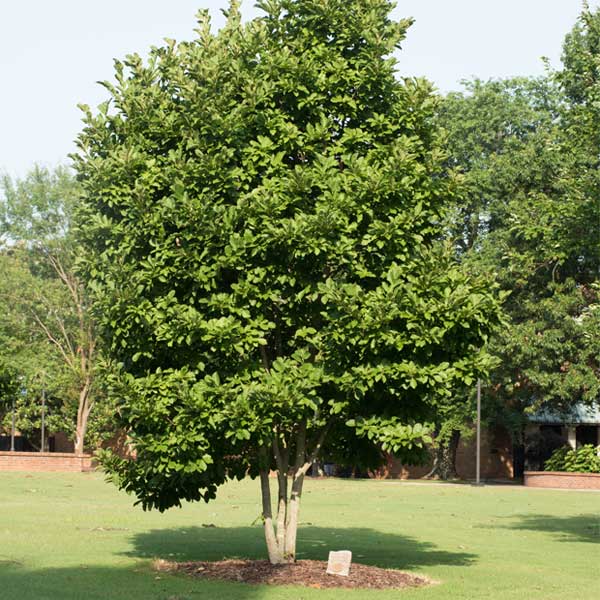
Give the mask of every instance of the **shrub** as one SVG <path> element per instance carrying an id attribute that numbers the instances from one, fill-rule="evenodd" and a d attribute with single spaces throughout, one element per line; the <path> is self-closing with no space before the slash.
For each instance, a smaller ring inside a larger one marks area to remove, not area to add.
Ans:
<path id="1" fill-rule="evenodd" d="M 572 449 L 566 446 L 557 449 L 545 463 L 544 470 L 549 471 L 579 472 L 590 473 L 600 473 L 600 458 L 598 455 L 598 448 L 593 445 L 589 444 L 576 449 Z"/>

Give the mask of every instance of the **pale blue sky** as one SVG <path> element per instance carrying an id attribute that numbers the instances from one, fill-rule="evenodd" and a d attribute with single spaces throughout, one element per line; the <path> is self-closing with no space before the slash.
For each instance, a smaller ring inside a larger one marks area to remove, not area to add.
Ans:
<path id="1" fill-rule="evenodd" d="M 73 141 L 81 126 L 77 102 L 96 105 L 104 98 L 103 90 L 94 82 L 112 77 L 112 59 L 136 51 L 143 54 L 150 45 L 158 45 L 165 36 L 181 40 L 192 38 L 196 9 L 206 7 L 213 13 L 215 27 L 223 23 L 219 10 L 227 2 L 216 0 L 0 0 L 0 71 L 3 81 L 0 96 L 0 170 L 20 177 L 35 162 L 51 166 L 67 161 L 66 155 L 74 149 Z M 558 66 L 563 37 L 573 25 L 581 8 L 581 0 L 399 0 L 395 16 L 414 16 L 416 20 L 399 55 L 401 74 L 426 76 L 443 91 L 458 89 L 460 79 L 476 76 L 487 79 L 515 75 L 540 75 L 544 69 L 540 57 L 547 56 Z M 246 19 L 257 13 L 250 0 L 241 6 Z M 600 0 L 592 0 L 592 6 L 598 6 Z"/>

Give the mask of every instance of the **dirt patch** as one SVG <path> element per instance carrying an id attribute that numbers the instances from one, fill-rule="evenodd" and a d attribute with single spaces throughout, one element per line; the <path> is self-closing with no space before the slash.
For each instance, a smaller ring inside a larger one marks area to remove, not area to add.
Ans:
<path id="1" fill-rule="evenodd" d="M 252 584 L 279 585 L 296 585 L 315 588 L 342 588 L 385 589 L 425 586 L 434 582 L 424 577 L 414 575 L 400 571 L 353 563 L 348 577 L 330 575 L 326 573 L 327 561 L 301 560 L 289 565 L 271 565 L 268 561 L 231 559 L 215 562 L 190 562 L 178 563 L 162 560 L 155 561 L 153 566 L 157 571 L 171 573 L 184 573 L 194 577 L 206 579 L 213 579 Z"/>

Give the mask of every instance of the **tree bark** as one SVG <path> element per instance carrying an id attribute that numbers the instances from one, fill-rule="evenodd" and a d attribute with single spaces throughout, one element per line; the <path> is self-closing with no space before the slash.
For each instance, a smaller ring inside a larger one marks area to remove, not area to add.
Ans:
<path id="1" fill-rule="evenodd" d="M 92 406 L 90 402 L 90 392 L 91 382 L 86 377 L 86 381 L 80 391 L 77 416 L 76 429 L 75 452 L 78 456 L 84 453 L 85 438 L 87 430 L 89 417 Z"/>
<path id="2" fill-rule="evenodd" d="M 299 511 L 303 485 L 305 475 L 313 461 L 306 463 L 306 432 L 307 426 L 306 421 L 301 423 L 296 439 L 296 455 L 291 492 L 286 523 L 285 550 L 285 556 L 288 562 L 294 562 L 296 558 L 296 550 L 297 532 L 299 520 Z"/>
<path id="3" fill-rule="evenodd" d="M 273 519 L 271 500 L 269 470 L 270 461 L 268 457 L 266 447 L 262 448 L 259 456 L 261 463 L 260 475 L 262 502 L 262 513 L 266 543 L 270 562 L 274 564 L 293 563 L 296 559 L 297 532 L 299 521 L 299 512 L 303 486 L 305 476 L 317 457 L 322 445 L 329 426 L 325 427 L 314 442 L 313 452 L 308 455 L 306 437 L 307 423 L 302 422 L 295 434 L 295 448 L 296 454 L 291 474 L 292 479 L 291 492 L 288 498 L 289 454 L 289 448 L 284 439 L 275 432 L 272 444 L 273 453 L 277 467 L 278 497 L 278 505 L 276 524 Z"/>
<path id="4" fill-rule="evenodd" d="M 302 490 L 304 479 L 304 473 L 294 477 L 288 510 L 288 514 L 286 526 L 285 547 L 285 558 L 287 562 L 295 562 L 296 558 L 296 553 L 297 533 L 299 521 L 299 513 Z"/>
<path id="5" fill-rule="evenodd" d="M 78 413 L 76 426 L 75 447 L 75 454 L 79 455 L 84 453 L 85 445 L 85 441 L 90 413 L 91 413 L 92 405 L 89 401 L 89 391 L 81 390 L 80 396 L 85 394 L 87 396 L 85 400 L 80 400 L 80 404 L 78 408 Z"/>
<path id="6" fill-rule="evenodd" d="M 424 477 L 430 479 L 439 479 L 443 480 L 458 479 L 458 475 L 456 469 L 456 455 L 458 446 L 460 439 L 460 430 L 453 430 L 449 440 L 445 443 L 440 443 L 437 448 L 435 453 L 433 466 L 431 471 Z"/>
<path id="7" fill-rule="evenodd" d="M 265 537 L 270 564 L 283 564 L 283 553 L 277 541 L 274 528 L 272 513 L 269 474 L 268 470 L 260 470 L 260 475 L 262 502 L 262 511 Z"/>
<path id="8" fill-rule="evenodd" d="M 275 437 L 273 442 L 273 446 L 277 467 L 278 493 L 277 527 L 276 532 L 277 541 L 279 548 L 285 549 L 285 535 L 287 519 L 288 501 L 288 473 L 289 467 L 288 448 L 281 449 L 279 440 Z"/>

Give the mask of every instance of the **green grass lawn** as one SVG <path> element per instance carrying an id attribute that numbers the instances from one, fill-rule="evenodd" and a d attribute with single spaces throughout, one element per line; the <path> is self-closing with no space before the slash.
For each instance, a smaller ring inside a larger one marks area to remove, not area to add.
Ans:
<path id="1" fill-rule="evenodd" d="M 600 493 L 529 490 L 518 487 L 482 487 L 408 484 L 397 482 L 331 480 L 306 482 L 299 543 L 300 558 L 326 559 L 329 550 L 352 549 L 355 561 L 424 574 L 441 583 L 427 588 L 401 591 L 328 591 L 305 588 L 257 586 L 192 580 L 180 575 L 159 575 L 150 569 L 151 558 L 159 557 L 174 560 L 211 560 L 226 557 L 264 558 L 265 554 L 261 528 L 254 524 L 259 514 L 258 482 L 248 481 L 226 485 L 214 503 L 187 505 L 164 514 L 146 513 L 132 506 L 132 499 L 105 482 L 100 474 L 40 474 L 2 473 L 0 492 L 0 598 L 14 600 L 93 600 L 97 599 L 156 600 L 230 599 L 234 600 L 392 598 L 429 600 L 440 599 L 598 600 L 600 596 Z"/>

